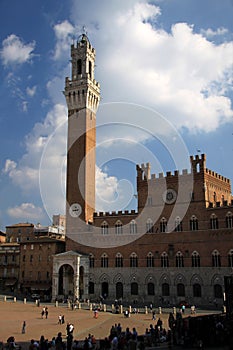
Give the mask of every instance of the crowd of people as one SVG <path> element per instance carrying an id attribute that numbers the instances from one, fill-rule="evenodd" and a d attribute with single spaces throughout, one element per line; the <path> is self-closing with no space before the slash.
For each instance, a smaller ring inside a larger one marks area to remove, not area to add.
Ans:
<path id="1" fill-rule="evenodd" d="M 154 309 L 150 307 L 151 320 L 149 326 L 145 330 L 144 334 L 138 334 L 136 327 L 126 327 L 123 329 L 121 323 L 117 323 L 112 326 L 107 337 L 103 339 L 96 339 L 94 335 L 90 333 L 83 340 L 77 339 L 74 335 L 74 325 L 68 321 L 66 324 L 66 333 L 59 331 L 57 335 L 50 340 L 46 339 L 42 334 L 39 340 L 32 339 L 27 350 L 78 350 L 82 349 L 105 350 L 115 350 L 119 349 L 134 350 L 138 349 L 142 350 L 148 347 L 152 347 L 157 346 L 162 343 L 167 342 L 170 347 L 173 345 L 183 346 L 185 345 L 202 347 L 212 340 L 213 344 L 217 345 L 224 344 L 230 341 L 229 324 L 229 320 L 223 315 L 213 315 L 192 317 L 193 310 L 190 310 L 190 314 L 185 317 L 183 309 L 175 314 L 169 312 L 165 328 L 164 323 L 164 318 L 157 315 Z M 20 349 L 15 342 L 14 337 L 10 337 L 7 341 L 7 346 L 8 350 Z M 43 308 L 41 313 L 42 317 L 48 318 L 48 308 Z M 58 323 L 62 325 L 65 323 L 64 316 L 60 314 L 58 318 Z M 26 332 L 26 323 L 24 320 L 22 328 L 22 333 Z M 96 313 L 94 308 L 94 317 L 97 318 Z M 212 337 L 208 336 L 211 331 Z"/>

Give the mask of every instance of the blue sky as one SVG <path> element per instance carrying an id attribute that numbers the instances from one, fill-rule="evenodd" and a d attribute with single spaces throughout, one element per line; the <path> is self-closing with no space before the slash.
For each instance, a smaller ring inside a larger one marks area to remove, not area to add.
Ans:
<path id="1" fill-rule="evenodd" d="M 98 113 L 97 146 L 97 210 L 135 208 L 135 164 L 150 161 L 152 165 L 152 172 L 164 172 L 188 165 L 188 155 L 196 154 L 198 149 L 207 154 L 207 167 L 233 180 L 232 156 L 233 144 L 232 70 L 233 66 L 233 0 L 162 0 L 154 1 L 120 0 L 116 1 L 100 0 L 74 1 L 40 0 L 0 0 L 0 79 L 0 134 L 0 229 L 4 230 L 6 225 L 24 221 L 49 224 L 53 214 L 64 213 L 65 200 L 66 108 L 63 92 L 65 76 L 70 76 L 70 44 L 81 34 L 84 24 L 90 40 L 97 52 L 95 77 L 101 84 L 101 105 Z"/>

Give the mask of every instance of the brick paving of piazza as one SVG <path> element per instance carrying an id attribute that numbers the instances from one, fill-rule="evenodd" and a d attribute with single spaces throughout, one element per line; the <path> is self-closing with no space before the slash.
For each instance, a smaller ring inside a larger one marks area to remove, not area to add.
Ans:
<path id="1" fill-rule="evenodd" d="M 104 338 L 109 335 L 111 326 L 117 323 L 121 323 L 123 331 L 128 327 L 132 330 L 133 326 L 137 328 L 138 334 L 144 334 L 146 329 L 151 323 L 155 325 L 159 317 L 162 319 L 164 328 L 168 329 L 168 312 L 164 313 L 160 315 L 156 314 L 156 321 L 152 321 L 152 317 L 150 313 L 131 314 L 130 318 L 125 318 L 123 314 L 116 314 L 109 312 L 99 312 L 99 317 L 95 319 L 92 311 L 79 309 L 74 310 L 68 309 L 67 304 L 56 307 L 54 304 L 41 304 L 39 308 L 35 303 L 28 303 L 8 301 L 0 301 L 0 342 L 6 343 L 9 336 L 14 336 L 17 344 L 21 345 L 23 350 L 28 350 L 29 343 L 31 339 L 39 340 L 42 334 L 50 341 L 52 337 L 57 336 L 58 332 L 62 332 L 63 339 L 66 340 L 66 328 L 67 322 L 74 323 L 74 339 L 82 340 L 90 333 L 94 335 L 96 339 Z M 43 306 L 48 306 L 48 319 L 42 318 L 41 313 Z M 65 323 L 61 325 L 58 324 L 58 317 L 60 314 L 65 316 Z M 23 321 L 26 321 L 26 333 L 22 335 L 22 327 Z M 187 308 L 185 316 L 189 316 L 191 311 Z M 161 348 L 167 348 L 166 344 L 158 346 Z"/>

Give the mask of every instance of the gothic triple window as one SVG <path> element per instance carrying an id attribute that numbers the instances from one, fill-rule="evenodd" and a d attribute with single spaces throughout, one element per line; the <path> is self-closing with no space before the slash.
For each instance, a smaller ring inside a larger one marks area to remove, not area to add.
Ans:
<path id="1" fill-rule="evenodd" d="M 193 215 L 190 220 L 190 230 L 193 231 L 197 231 L 198 229 L 198 220 L 195 215 Z"/>
<path id="2" fill-rule="evenodd" d="M 154 267 L 154 257 L 152 253 L 150 251 L 147 256 L 147 267 Z"/>
<path id="3" fill-rule="evenodd" d="M 137 225 L 135 220 L 132 220 L 130 223 L 130 234 L 136 234 L 137 232 Z"/>
<path id="4" fill-rule="evenodd" d="M 162 218 L 160 222 L 160 231 L 161 233 L 165 233 L 167 230 L 167 220 L 164 218 Z"/>
<path id="5" fill-rule="evenodd" d="M 102 253 L 101 260 L 101 267 L 104 268 L 108 268 L 108 257 L 106 253 L 104 253 L 103 255 Z"/>
<path id="6" fill-rule="evenodd" d="M 176 257 L 176 267 L 180 268 L 183 267 L 184 267 L 184 259 L 182 254 L 179 250 L 179 252 L 177 252 Z"/>
<path id="7" fill-rule="evenodd" d="M 115 225 L 115 233 L 118 234 L 122 234 L 123 233 L 123 229 L 121 221 L 118 220 Z"/>
<path id="8" fill-rule="evenodd" d="M 192 267 L 200 267 L 200 256 L 198 252 L 194 251 L 192 254 Z"/>
<path id="9" fill-rule="evenodd" d="M 138 267 L 138 258 L 136 254 L 137 253 L 132 253 L 130 256 L 130 267 Z"/>
<path id="10" fill-rule="evenodd" d="M 101 233 L 104 235 L 108 234 L 108 225 L 106 221 L 104 221 L 101 225 Z"/>
<path id="11" fill-rule="evenodd" d="M 153 223 L 151 219 L 149 218 L 148 217 L 146 224 L 146 232 L 149 233 L 153 233 Z"/>
<path id="12" fill-rule="evenodd" d="M 233 216 L 231 212 L 228 212 L 226 216 L 226 228 L 233 228 Z"/>
<path id="13" fill-rule="evenodd" d="M 232 248 L 228 254 L 228 266 L 232 268 L 233 268 L 233 250 Z"/>
<path id="14" fill-rule="evenodd" d="M 175 221 L 175 231 L 178 232 L 182 232 L 183 230 L 182 226 L 182 222 L 180 218 L 181 217 L 177 217 Z"/>
<path id="15" fill-rule="evenodd" d="M 221 258 L 219 253 L 216 249 L 214 252 L 213 250 L 212 257 L 212 266 L 215 267 L 221 267 Z"/>
<path id="16" fill-rule="evenodd" d="M 123 267 L 123 256 L 119 253 L 118 252 L 115 258 L 115 267 Z"/>
<path id="17" fill-rule="evenodd" d="M 211 229 L 215 230 L 213 229 L 218 229 L 218 219 L 215 214 L 212 214 L 210 220 L 210 225 Z"/>
<path id="18" fill-rule="evenodd" d="M 169 267 L 169 263 L 168 254 L 165 252 L 163 252 L 161 256 L 161 267 L 163 268 L 167 268 Z"/>

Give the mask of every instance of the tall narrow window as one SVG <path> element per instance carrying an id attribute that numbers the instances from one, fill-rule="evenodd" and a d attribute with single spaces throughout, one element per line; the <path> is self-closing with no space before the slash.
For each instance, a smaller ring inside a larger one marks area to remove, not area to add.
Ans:
<path id="1" fill-rule="evenodd" d="M 103 255 L 102 253 L 101 260 L 101 267 L 104 268 L 108 268 L 108 257 L 106 253 L 104 253 Z"/>
<path id="2" fill-rule="evenodd" d="M 149 218 L 148 217 L 146 224 L 146 232 L 149 233 L 153 233 L 153 223 L 151 219 Z"/>
<path id="3" fill-rule="evenodd" d="M 200 267 L 200 257 L 198 253 L 199 252 L 194 251 L 192 254 L 192 267 Z"/>
<path id="4" fill-rule="evenodd" d="M 195 215 L 193 215 L 190 220 L 190 229 L 191 231 L 195 231 L 198 230 L 198 220 Z"/>
<path id="5" fill-rule="evenodd" d="M 179 251 L 178 253 L 177 251 L 176 258 L 176 267 L 180 268 L 183 267 L 184 267 L 184 261 L 182 253 Z"/>
<path id="6" fill-rule="evenodd" d="M 90 268 L 94 268 L 95 264 L 95 259 L 93 254 L 90 254 L 89 257 L 89 266 Z"/>
<path id="7" fill-rule="evenodd" d="M 212 257 L 212 266 L 215 267 L 221 267 L 221 260 L 219 252 L 216 250 L 214 252 L 213 250 Z"/>
<path id="8" fill-rule="evenodd" d="M 108 225 L 106 221 L 104 221 L 101 225 L 101 233 L 104 235 L 108 234 Z"/>
<path id="9" fill-rule="evenodd" d="M 89 62 L 89 76 L 91 80 L 92 78 L 92 64 L 90 60 Z"/>
<path id="10" fill-rule="evenodd" d="M 180 218 L 181 217 L 177 217 L 175 221 L 175 231 L 178 232 L 182 232 L 183 228 L 182 230 L 182 222 Z"/>
<path id="11" fill-rule="evenodd" d="M 218 219 L 215 214 L 212 214 L 210 220 L 210 225 L 211 229 L 216 230 L 214 229 L 218 229 Z"/>
<path id="12" fill-rule="evenodd" d="M 232 268 L 233 268 L 233 250 L 232 248 L 228 254 L 228 266 Z"/>
<path id="13" fill-rule="evenodd" d="M 160 231 L 161 233 L 165 233 L 167 230 L 167 220 L 164 218 L 162 218 L 160 222 Z"/>
<path id="14" fill-rule="evenodd" d="M 233 216 L 231 212 L 228 212 L 226 216 L 226 228 L 233 228 Z"/>
<path id="15" fill-rule="evenodd" d="M 80 58 L 77 62 L 77 71 L 78 75 L 82 74 L 82 61 Z"/>
<path id="16" fill-rule="evenodd" d="M 136 234 L 137 232 L 137 225 L 135 220 L 132 220 L 130 223 L 130 233 L 132 234 Z"/>
<path id="17" fill-rule="evenodd" d="M 163 252 L 161 256 L 161 266 L 162 268 L 166 268 L 170 266 L 169 265 L 168 254 L 165 252 Z"/>
<path id="18" fill-rule="evenodd" d="M 137 253 L 132 253 L 130 256 L 130 267 L 138 267 L 138 258 L 136 254 Z"/>
<path id="19" fill-rule="evenodd" d="M 147 256 L 147 267 L 154 267 L 154 257 L 152 253 L 150 251 Z"/>
<path id="20" fill-rule="evenodd" d="M 121 221 L 118 220 L 115 225 L 115 233 L 118 234 L 122 234 L 123 233 L 123 229 Z"/>
<path id="21" fill-rule="evenodd" d="M 115 258 L 115 267 L 123 267 L 123 258 L 121 254 L 119 253 L 118 252 Z"/>

